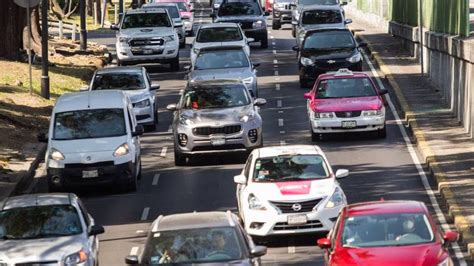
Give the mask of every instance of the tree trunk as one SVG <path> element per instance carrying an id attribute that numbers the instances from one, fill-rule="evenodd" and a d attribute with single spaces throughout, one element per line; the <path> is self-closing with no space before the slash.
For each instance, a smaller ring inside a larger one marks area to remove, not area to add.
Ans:
<path id="1" fill-rule="evenodd" d="M 86 5 L 87 9 L 86 7 L 87 11 L 86 9 L 87 16 L 91 16 L 92 18 L 93 14 L 93 2 L 95 1 L 91 0 L 83 0 L 86 1 Z"/>
<path id="2" fill-rule="evenodd" d="M 26 13 L 25 9 L 18 6 L 11 0 L 2 0 L 2 8 L 0 8 L 0 43 L 3 45 L 0 45 L 0 57 L 9 59 L 16 60 L 20 59 L 20 51 L 23 46 L 22 38 L 23 36 L 23 30 L 26 25 Z"/>
<path id="3" fill-rule="evenodd" d="M 96 18 L 98 23 L 100 24 L 101 20 L 101 13 L 102 15 L 101 11 L 102 9 L 101 1 L 99 0 L 95 0 L 95 3 L 94 3 L 97 7 L 97 11 Z"/>

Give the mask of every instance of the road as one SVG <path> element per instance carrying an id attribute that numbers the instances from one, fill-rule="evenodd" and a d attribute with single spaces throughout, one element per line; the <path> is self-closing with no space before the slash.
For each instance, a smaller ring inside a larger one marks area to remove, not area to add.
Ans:
<path id="1" fill-rule="evenodd" d="M 179 90 L 184 88 L 184 72 L 170 73 L 166 65 L 148 67 L 153 80 L 160 83 L 161 88 L 158 92 L 159 102 L 159 125 L 156 131 L 147 133 L 142 137 L 143 161 L 143 177 L 136 193 L 118 194 L 111 189 L 83 190 L 74 191 L 82 198 L 89 211 L 95 218 L 96 222 L 105 226 L 106 232 L 101 238 L 100 265 L 123 265 L 125 255 L 141 253 L 146 234 L 152 221 L 160 215 L 197 211 L 226 210 L 236 211 L 235 187 L 233 176 L 239 173 L 245 160 L 242 156 L 210 157 L 203 158 L 186 167 L 175 167 L 173 159 L 173 145 L 170 127 L 172 114 L 166 111 L 166 105 L 177 102 Z M 356 135 L 337 136 L 318 144 L 326 153 L 334 169 L 347 168 L 351 173 L 348 178 L 341 180 L 341 184 L 347 196 L 349 203 L 374 200 L 416 200 L 425 202 L 434 213 L 433 208 L 399 128 L 392 113 L 388 111 L 387 139 L 376 139 L 372 136 Z M 258 70 L 259 96 L 267 100 L 267 104 L 262 110 L 265 146 L 299 144 L 311 144 L 306 111 L 306 100 L 302 97 L 306 90 L 299 87 L 295 52 L 290 49 L 296 42 L 291 36 L 290 25 L 284 25 L 283 30 L 273 31 L 269 26 L 269 49 L 261 49 L 257 43 L 252 45 L 252 59 L 254 63 L 262 63 Z M 269 247 L 268 254 L 262 258 L 265 265 L 323 265 L 323 253 L 316 245 L 316 240 L 321 234 L 269 238 L 265 244 Z M 198 8 L 195 13 L 195 23 L 210 23 L 208 7 L 203 13 Z M 189 44 L 181 53 L 181 69 L 189 63 Z M 37 184 L 36 191 L 45 191 L 45 179 Z M 114 39 L 103 37 L 101 43 L 113 45 Z M 364 70 L 370 73 L 368 65 L 364 65 Z M 187 43 L 191 42 L 192 38 L 188 36 Z"/>

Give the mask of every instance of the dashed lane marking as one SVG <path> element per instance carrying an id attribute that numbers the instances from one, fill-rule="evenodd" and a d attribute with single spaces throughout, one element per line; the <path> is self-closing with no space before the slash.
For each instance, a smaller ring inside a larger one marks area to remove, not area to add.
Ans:
<path id="1" fill-rule="evenodd" d="M 155 186 L 157 185 L 160 177 L 160 174 L 155 174 L 152 182 L 152 185 Z"/>
<path id="2" fill-rule="evenodd" d="M 275 76 L 278 76 L 279 75 L 279 71 L 277 70 L 275 70 L 274 73 Z"/>
<path id="3" fill-rule="evenodd" d="M 283 119 L 279 118 L 281 119 L 278 119 L 278 123 L 279 127 L 283 127 L 284 126 L 284 122 Z"/>
<path id="4" fill-rule="evenodd" d="M 273 64 L 278 64 L 278 60 L 276 59 L 274 59 L 273 62 Z"/>
<path id="5" fill-rule="evenodd" d="M 280 131 L 280 134 L 285 134 L 287 132 L 283 131 Z"/>
<path id="6" fill-rule="evenodd" d="M 281 142 L 280 140 L 280 145 L 282 146 L 286 145 L 286 143 L 283 139 Z"/>
<path id="7" fill-rule="evenodd" d="M 273 50 L 273 54 L 276 54 L 278 52 L 275 50 Z"/>
<path id="8" fill-rule="evenodd" d="M 139 247 L 137 246 L 133 247 L 132 247 L 130 252 L 130 256 L 134 256 L 138 255 L 138 253 Z"/>
<path id="9" fill-rule="evenodd" d="M 275 88 L 278 92 L 280 89 L 280 84 L 276 84 L 275 87 Z"/>
<path id="10" fill-rule="evenodd" d="M 161 157 L 166 157 L 167 149 L 167 147 L 163 147 L 160 154 Z"/>
<path id="11" fill-rule="evenodd" d="M 277 100 L 277 107 L 280 108 L 282 107 L 282 100 Z"/>
<path id="12" fill-rule="evenodd" d="M 149 211 L 150 211 L 150 207 L 145 207 L 143 211 L 141 216 L 141 220 L 144 221 L 148 219 Z"/>

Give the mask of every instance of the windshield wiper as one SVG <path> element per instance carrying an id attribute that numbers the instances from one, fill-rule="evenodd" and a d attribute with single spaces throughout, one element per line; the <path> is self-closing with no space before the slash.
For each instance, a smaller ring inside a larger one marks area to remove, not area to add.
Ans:
<path id="1" fill-rule="evenodd" d="M 298 177 L 290 176 L 285 176 L 287 177 L 282 177 L 278 179 L 281 180 L 305 180 Z"/>

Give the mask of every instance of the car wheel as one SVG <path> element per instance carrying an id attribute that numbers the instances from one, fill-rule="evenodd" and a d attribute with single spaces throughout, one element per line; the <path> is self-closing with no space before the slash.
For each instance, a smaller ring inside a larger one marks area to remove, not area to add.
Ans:
<path id="1" fill-rule="evenodd" d="M 179 44 L 179 48 L 185 48 L 186 42 L 184 41 Z"/>
<path id="2" fill-rule="evenodd" d="M 173 71 L 179 71 L 179 54 L 176 58 L 172 59 L 172 61 L 170 63 L 170 69 Z"/>
<path id="3" fill-rule="evenodd" d="M 142 179 L 142 164 L 141 160 L 140 160 L 138 172 L 137 179 L 140 180 Z"/>
<path id="4" fill-rule="evenodd" d="M 264 49 L 268 47 L 268 36 L 265 36 L 260 42 L 260 46 L 263 50 Z"/>
<path id="5" fill-rule="evenodd" d="M 291 31 L 292 37 L 296 37 L 296 31 L 295 26 L 292 26 L 292 33 Z"/>
<path id="6" fill-rule="evenodd" d="M 53 185 L 50 180 L 49 182 L 48 180 L 48 190 L 50 193 L 57 192 L 62 192 L 63 190 L 62 186 Z"/>
<path id="7" fill-rule="evenodd" d="M 382 139 L 386 138 L 387 134 L 386 130 L 386 126 L 383 127 L 383 128 L 377 131 L 377 136 L 378 138 L 382 138 Z"/>
<path id="8" fill-rule="evenodd" d="M 274 19 L 272 23 L 272 29 L 275 30 L 279 30 L 281 28 L 281 24 L 280 21 Z"/>
<path id="9" fill-rule="evenodd" d="M 310 125 L 311 141 L 314 142 L 320 141 L 320 134 L 316 133 L 314 133 L 311 127 L 311 125 Z"/>
<path id="10" fill-rule="evenodd" d="M 175 165 L 178 166 L 185 166 L 186 164 L 186 156 L 185 156 L 181 153 L 175 149 L 174 152 L 174 157 Z"/>

